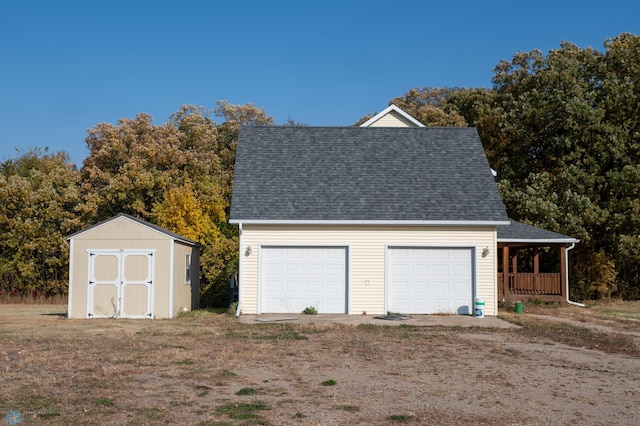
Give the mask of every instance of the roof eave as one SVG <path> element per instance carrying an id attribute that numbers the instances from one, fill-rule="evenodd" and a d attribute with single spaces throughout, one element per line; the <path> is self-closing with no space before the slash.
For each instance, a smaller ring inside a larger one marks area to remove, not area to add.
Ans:
<path id="1" fill-rule="evenodd" d="M 398 226 L 495 226 L 508 225 L 510 221 L 490 220 L 485 221 L 465 220 L 278 220 L 240 219 L 230 219 L 229 224 L 256 225 L 375 225 Z"/>
<path id="2" fill-rule="evenodd" d="M 497 238 L 497 243 L 523 243 L 534 244 L 565 243 L 569 244 L 574 243 L 579 243 L 580 240 L 572 238 L 545 239 L 529 239 L 507 238 Z"/>
<path id="3" fill-rule="evenodd" d="M 68 241 L 80 235 L 105 225 L 119 218 L 123 218 L 140 225 L 154 232 L 158 233 L 175 241 L 190 246 L 203 247 L 199 242 L 190 240 L 164 229 L 158 229 L 150 225 L 154 225 L 143 220 L 124 213 L 119 213 L 117 215 L 97 223 L 82 230 L 76 232 L 67 236 L 66 239 Z"/>
<path id="4" fill-rule="evenodd" d="M 418 127 L 426 127 L 425 125 L 404 111 L 400 108 L 393 104 L 391 104 L 386 108 L 382 111 L 375 115 L 364 123 L 358 127 L 368 127 L 379 120 L 387 114 L 392 111 L 396 112 L 409 121 L 414 124 Z"/>

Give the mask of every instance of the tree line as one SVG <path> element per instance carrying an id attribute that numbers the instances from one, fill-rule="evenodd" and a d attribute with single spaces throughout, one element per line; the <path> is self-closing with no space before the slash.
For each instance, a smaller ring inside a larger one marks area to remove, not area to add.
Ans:
<path id="1" fill-rule="evenodd" d="M 156 125 L 148 114 L 139 114 L 133 119 L 121 119 L 115 124 L 101 123 L 89 130 L 85 140 L 90 153 L 79 170 L 64 152 L 50 153 L 46 150 L 32 149 L 0 164 L 0 290 L 3 294 L 52 296 L 66 293 L 68 285 L 68 247 L 66 236 L 120 213 L 126 213 L 159 225 L 201 244 L 201 290 L 203 302 L 208 305 L 224 304 L 227 300 L 229 279 L 237 264 L 238 230 L 228 222 L 237 137 L 240 125 L 271 125 L 274 121 L 264 110 L 253 105 L 233 105 L 220 100 L 214 112 L 225 120 L 217 125 L 206 108 L 188 105 L 182 107 L 163 124 Z"/>
<path id="2" fill-rule="evenodd" d="M 571 253 L 571 296 L 577 300 L 613 296 L 638 299 L 640 290 L 640 37 L 627 32 L 604 42 L 604 49 L 581 48 L 566 41 L 545 55 L 539 50 L 516 53 L 510 61 L 500 61 L 494 70 L 491 88 L 415 88 L 390 101 L 428 126 L 476 126 L 492 168 L 498 172 L 497 183 L 509 215 L 513 219 L 579 238 L 580 242 Z M 224 120 L 218 125 L 204 107 L 183 106 L 162 125 L 155 125 L 147 113 L 112 124 L 100 123 L 88 132 L 86 143 L 90 153 L 79 170 L 64 152 L 50 153 L 36 148 L 0 164 L 0 293 L 60 295 L 67 291 L 68 251 L 65 236 L 123 211 L 172 230 L 203 245 L 201 264 L 203 302 L 209 305 L 226 303 L 228 280 L 237 266 L 237 229 L 228 224 L 236 142 L 240 125 L 274 125 L 274 120 L 264 110 L 253 105 L 233 105 L 221 100 L 213 113 Z M 290 119 L 286 125 L 301 125 Z"/>

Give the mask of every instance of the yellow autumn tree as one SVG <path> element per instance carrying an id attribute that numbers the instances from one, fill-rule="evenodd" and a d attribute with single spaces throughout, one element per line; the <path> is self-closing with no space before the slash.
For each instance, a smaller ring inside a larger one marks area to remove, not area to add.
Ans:
<path id="1" fill-rule="evenodd" d="M 204 244 L 207 237 L 215 237 L 219 236 L 220 232 L 203 204 L 196 196 L 190 183 L 186 183 L 184 186 L 172 188 L 165 192 L 164 198 L 162 201 L 155 204 L 152 210 L 156 223 L 161 226 L 171 230 L 191 240 Z"/>

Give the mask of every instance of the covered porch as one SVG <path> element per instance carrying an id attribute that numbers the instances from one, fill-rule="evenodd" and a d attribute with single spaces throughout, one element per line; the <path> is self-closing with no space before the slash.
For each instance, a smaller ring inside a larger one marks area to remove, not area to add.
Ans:
<path id="1" fill-rule="evenodd" d="M 568 258 L 569 252 L 579 240 L 567 236 L 520 223 L 512 220 L 510 225 L 499 226 L 497 242 L 498 250 L 498 298 L 503 301 L 510 300 L 525 300 L 533 298 L 546 301 L 555 301 L 563 303 L 567 300 L 568 278 Z"/>

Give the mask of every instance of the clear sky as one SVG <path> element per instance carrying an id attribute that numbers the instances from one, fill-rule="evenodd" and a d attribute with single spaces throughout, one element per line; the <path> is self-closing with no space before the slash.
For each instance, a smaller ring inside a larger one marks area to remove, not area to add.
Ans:
<path id="1" fill-rule="evenodd" d="M 263 108 L 280 124 L 290 118 L 309 125 L 349 126 L 363 116 L 385 109 L 390 99 L 402 95 L 413 87 L 491 87 L 492 70 L 501 59 L 510 59 L 518 51 L 542 50 L 545 54 L 565 40 L 582 47 L 602 49 L 604 40 L 625 32 L 640 34 L 640 0 L 578 1 L 423 1 L 277 0 L 246 1 L 26 0 L 0 0 L 0 161 L 17 157 L 16 148 L 23 150 L 36 146 L 67 151 L 79 167 L 88 153 L 84 140 L 88 129 L 101 122 L 116 123 L 119 118 L 132 118 L 141 111 L 152 115 L 156 124 L 161 124 L 183 104 L 197 104 L 213 110 L 219 99 L 235 104 L 252 103 Z"/>

